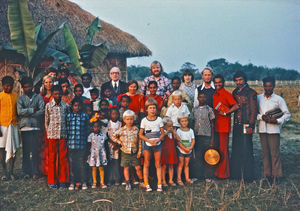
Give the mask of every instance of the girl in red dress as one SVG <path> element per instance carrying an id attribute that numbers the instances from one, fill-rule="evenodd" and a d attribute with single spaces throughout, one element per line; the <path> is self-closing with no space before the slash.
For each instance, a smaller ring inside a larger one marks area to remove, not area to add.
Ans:
<path id="1" fill-rule="evenodd" d="M 174 130 L 172 119 L 166 116 L 163 120 L 165 133 L 164 134 L 164 140 L 162 143 L 162 153 L 161 157 L 162 171 L 162 184 L 164 187 L 168 186 L 166 182 L 166 169 L 168 164 L 169 172 L 169 185 L 173 186 L 177 186 L 176 185 L 173 181 L 173 175 L 174 169 L 173 165 L 178 163 L 178 159 L 175 146 L 175 138 L 179 140 L 180 138 L 177 134 L 175 128 Z"/>
<path id="2" fill-rule="evenodd" d="M 145 111 L 145 103 L 148 99 L 152 98 L 153 99 L 157 102 L 157 114 L 159 117 L 161 110 L 161 109 L 163 105 L 163 98 L 159 95 L 156 94 L 158 87 L 158 85 L 156 81 L 150 81 L 148 85 L 149 95 L 144 96 L 144 99 L 142 103 L 143 103 L 142 108 L 144 108 Z"/>

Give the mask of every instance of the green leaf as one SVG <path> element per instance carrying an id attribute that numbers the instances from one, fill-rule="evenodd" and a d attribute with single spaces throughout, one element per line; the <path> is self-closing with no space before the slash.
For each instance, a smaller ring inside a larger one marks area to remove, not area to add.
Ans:
<path id="1" fill-rule="evenodd" d="M 24 65 L 25 59 L 24 55 L 20 53 L 18 53 L 16 49 L 15 49 L 10 46 L 9 46 L 5 43 L 0 41 L 0 60 L 5 60 L 5 59 L 9 60 L 15 64 L 19 64 Z"/>
<path id="2" fill-rule="evenodd" d="M 80 61 L 80 57 L 77 45 L 71 32 L 67 24 L 64 24 L 64 32 L 65 46 L 74 70 L 75 70 L 76 73 L 80 75 L 86 72 L 86 70 L 81 66 Z"/>
<path id="3" fill-rule="evenodd" d="M 97 67 L 103 62 L 107 55 L 109 50 L 105 44 L 106 43 L 100 43 L 102 44 L 94 45 L 87 44 L 82 47 L 80 51 L 81 59 L 81 60 L 83 63 L 82 67 L 83 66 L 86 68 L 95 68 Z"/>
<path id="4" fill-rule="evenodd" d="M 56 30 L 48 35 L 38 46 L 37 49 L 34 54 L 32 59 L 29 64 L 29 68 L 33 73 L 33 79 L 35 76 L 34 72 L 37 65 L 39 65 L 42 60 L 43 57 L 46 49 L 49 43 L 54 36 L 58 31 L 62 29 L 62 26 Z"/>
<path id="5" fill-rule="evenodd" d="M 28 5 L 27 0 L 9 0 L 8 5 L 8 22 L 10 30 L 10 34 L 13 48 L 17 49 L 19 53 L 23 53 L 26 59 L 26 64 L 28 64 L 32 57 L 36 48 L 36 44 L 34 39 L 35 33 L 35 26 L 31 15 L 28 9 Z"/>
<path id="6" fill-rule="evenodd" d="M 45 38 L 45 33 L 43 29 L 42 24 L 40 24 L 36 26 L 35 29 L 35 35 L 34 40 L 35 40 L 37 45 L 41 43 Z"/>
<path id="7" fill-rule="evenodd" d="M 58 50 L 47 47 L 45 51 L 45 55 L 49 57 L 51 57 L 55 60 L 60 61 L 67 63 L 70 63 L 70 57 L 66 54 Z"/>
<path id="8" fill-rule="evenodd" d="M 14 68 L 17 73 L 18 71 L 20 78 L 21 79 L 26 76 L 28 76 L 28 72 L 24 69 L 16 68 Z"/>
<path id="9" fill-rule="evenodd" d="M 92 23 L 91 23 L 87 29 L 88 30 L 87 33 L 88 37 L 89 35 L 88 40 L 88 44 L 92 44 L 93 38 L 96 33 L 102 30 L 102 26 L 101 25 L 98 17 L 96 17 Z"/>

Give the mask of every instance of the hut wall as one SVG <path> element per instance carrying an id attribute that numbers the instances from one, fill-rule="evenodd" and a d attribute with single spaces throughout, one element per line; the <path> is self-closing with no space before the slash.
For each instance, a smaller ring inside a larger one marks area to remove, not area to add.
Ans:
<path id="1" fill-rule="evenodd" d="M 109 55 L 104 61 L 102 65 L 95 69 L 93 69 L 93 75 L 92 73 L 93 78 L 93 82 L 94 86 L 99 87 L 105 82 L 109 81 L 110 80 L 109 76 L 109 72 L 112 67 L 119 67 L 121 71 L 121 80 L 127 81 L 127 61 L 125 56 L 119 55 L 112 55 L 114 56 Z"/>
<path id="2" fill-rule="evenodd" d="M 10 61 L 6 59 L 1 59 L 0 62 L 0 91 L 2 91 L 2 82 L 1 82 L 3 77 L 5 76 L 9 76 L 13 77 L 15 81 L 13 89 L 13 91 L 19 94 L 21 94 L 21 86 L 19 82 L 18 83 L 19 77 L 19 76 L 18 72 L 15 71 L 15 67 L 16 68 L 22 69 L 22 66 L 19 64 L 14 64 Z"/>

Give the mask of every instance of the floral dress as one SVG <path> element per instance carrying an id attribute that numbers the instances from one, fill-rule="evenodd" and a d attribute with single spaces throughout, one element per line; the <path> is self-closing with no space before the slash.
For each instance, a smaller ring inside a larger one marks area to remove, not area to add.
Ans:
<path id="1" fill-rule="evenodd" d="M 105 142 L 107 138 L 107 137 L 104 133 L 100 132 L 98 134 L 92 133 L 89 135 L 88 140 L 91 144 L 90 154 L 88 158 L 87 162 L 89 165 L 90 166 L 97 167 L 107 165 L 107 160 L 105 148 Z"/>

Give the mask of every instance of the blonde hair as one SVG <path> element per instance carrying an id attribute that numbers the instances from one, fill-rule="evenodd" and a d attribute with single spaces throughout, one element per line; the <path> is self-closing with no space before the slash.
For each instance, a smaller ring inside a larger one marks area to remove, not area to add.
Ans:
<path id="1" fill-rule="evenodd" d="M 210 67 L 206 67 L 202 70 L 201 75 L 203 74 L 205 70 L 209 70 L 213 77 L 213 71 Z"/>
<path id="2" fill-rule="evenodd" d="M 150 66 L 150 71 L 152 71 L 152 67 L 155 65 L 159 64 L 161 69 L 161 72 L 163 72 L 163 68 L 160 62 L 156 60 L 152 62 Z"/>
<path id="3" fill-rule="evenodd" d="M 136 117 L 135 112 L 129 109 L 127 110 L 123 113 L 123 120 L 125 117 L 129 117 L 133 116 L 135 121 L 136 119 Z"/>
<path id="4" fill-rule="evenodd" d="M 147 110 L 150 105 L 155 105 L 157 109 L 157 107 L 158 105 L 156 100 L 155 100 L 151 98 L 147 100 L 145 104 L 145 109 Z"/>
<path id="5" fill-rule="evenodd" d="M 54 86 L 54 78 L 51 76 L 47 75 L 43 77 L 42 85 L 41 90 L 41 95 L 44 96 L 47 94 L 47 91 L 44 84 L 47 79 L 51 79 L 51 80 Z"/>
<path id="6" fill-rule="evenodd" d="M 175 96 L 180 96 L 182 99 L 182 92 L 178 90 L 177 90 L 172 93 L 172 97 Z"/>

